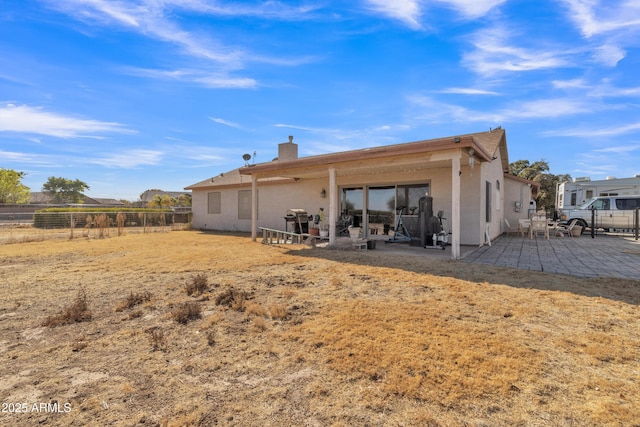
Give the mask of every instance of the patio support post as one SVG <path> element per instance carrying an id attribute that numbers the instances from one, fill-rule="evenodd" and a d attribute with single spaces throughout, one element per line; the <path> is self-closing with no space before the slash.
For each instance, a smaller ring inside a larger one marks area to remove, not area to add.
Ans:
<path id="1" fill-rule="evenodd" d="M 329 170 L 329 245 L 334 246 L 336 242 L 336 225 L 338 214 L 338 191 L 336 181 L 336 170 L 334 167 L 330 167 Z"/>
<path id="2" fill-rule="evenodd" d="M 255 175 L 251 175 L 252 191 L 252 202 L 251 225 L 251 233 L 252 241 L 256 242 L 257 238 L 257 226 L 258 208 L 257 185 L 257 178 Z"/>
<path id="3" fill-rule="evenodd" d="M 452 228 L 451 245 L 451 258 L 454 260 L 460 259 L 460 187 L 461 189 L 460 181 L 461 173 L 460 161 L 461 155 L 459 151 L 452 158 L 452 205 L 451 224 Z"/>

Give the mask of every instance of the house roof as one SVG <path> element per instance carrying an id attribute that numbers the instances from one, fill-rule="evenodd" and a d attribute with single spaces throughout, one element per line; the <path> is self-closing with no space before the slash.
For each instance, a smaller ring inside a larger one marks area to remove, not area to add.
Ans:
<path id="1" fill-rule="evenodd" d="M 230 187 L 247 186 L 251 185 L 251 178 L 245 175 L 240 174 L 240 168 L 238 168 L 228 172 L 222 173 L 218 175 L 191 185 L 185 188 L 185 190 L 189 190 L 213 187 L 217 188 L 226 187 Z M 280 178 L 276 177 L 274 178 L 269 178 L 261 181 L 261 183 L 267 182 L 280 183 L 292 181 L 290 178 Z"/>
<path id="2" fill-rule="evenodd" d="M 81 202 L 78 204 L 85 205 L 123 205 L 123 203 L 118 200 L 110 198 L 93 198 L 83 195 Z M 49 192 L 30 192 L 30 204 L 56 204 L 53 195 Z"/>
<path id="3" fill-rule="evenodd" d="M 541 184 L 538 182 L 533 181 L 529 180 L 513 175 L 509 173 L 504 173 L 504 178 L 509 179 L 530 185 L 532 192 L 533 195 L 535 195 L 539 192 Z"/>
<path id="4" fill-rule="evenodd" d="M 276 160 L 238 168 L 185 187 L 185 190 L 247 186 L 251 184 L 251 178 L 246 175 L 259 174 L 264 174 L 260 179 L 261 183 L 279 183 L 293 180 L 292 176 L 302 173 L 313 174 L 314 169 L 326 171 L 327 165 L 345 163 L 345 164 L 364 161 L 379 162 L 380 168 L 391 163 L 403 164 L 400 159 L 404 158 L 411 162 L 419 162 L 426 163 L 433 153 L 473 148 L 475 152 L 474 157 L 480 161 L 494 161 L 499 149 L 503 172 L 507 172 L 509 168 L 505 131 L 500 127 L 489 131 L 441 138 L 334 153 L 304 157 L 289 161 L 280 161 Z"/>
<path id="5" fill-rule="evenodd" d="M 640 176 L 634 176 L 636 177 L 622 178 L 610 178 L 602 180 L 584 181 L 580 181 L 568 182 L 567 185 L 583 186 L 587 187 L 591 186 L 622 185 L 640 185 Z"/>
<path id="6" fill-rule="evenodd" d="M 409 162 L 428 162 L 435 153 L 455 150 L 474 149 L 473 157 L 481 161 L 490 161 L 494 160 L 499 149 L 503 172 L 507 172 L 509 168 L 505 131 L 500 127 L 489 131 L 434 139 L 341 152 L 305 157 L 288 161 L 275 161 L 242 167 L 238 172 L 243 175 L 267 175 L 287 171 L 289 175 L 295 171 L 304 171 L 310 174 L 313 168 L 321 168 L 326 170 L 327 166 L 332 164 L 337 165 L 363 161 L 387 163 L 392 158 L 398 164 L 404 159 Z"/>

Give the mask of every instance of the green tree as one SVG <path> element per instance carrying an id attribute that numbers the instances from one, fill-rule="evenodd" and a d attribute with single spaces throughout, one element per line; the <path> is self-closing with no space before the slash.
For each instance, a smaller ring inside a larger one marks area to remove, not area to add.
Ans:
<path id="1" fill-rule="evenodd" d="M 20 181 L 26 176 L 26 172 L 20 172 L 10 169 L 0 168 L 0 203 L 10 203 L 15 204 L 24 203 L 28 203 L 30 198 L 30 189 Z"/>
<path id="2" fill-rule="evenodd" d="M 53 200 L 57 203 L 80 203 L 85 195 L 82 193 L 90 188 L 86 183 L 77 179 L 76 180 L 72 180 L 60 177 L 49 177 L 47 182 L 42 186 L 42 191 L 50 193 L 53 197 Z"/>
<path id="3" fill-rule="evenodd" d="M 555 205 L 557 184 L 563 182 L 572 180 L 570 174 L 562 174 L 556 175 L 548 173 L 549 169 L 548 163 L 544 160 L 540 160 L 532 164 L 527 160 L 519 160 L 509 164 L 511 174 L 540 184 L 540 190 L 535 198 L 536 203 L 539 208 L 555 210 Z"/>

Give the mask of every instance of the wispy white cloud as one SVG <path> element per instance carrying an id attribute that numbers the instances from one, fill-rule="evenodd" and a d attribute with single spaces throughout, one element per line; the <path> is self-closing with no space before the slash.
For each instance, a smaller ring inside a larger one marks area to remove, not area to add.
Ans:
<path id="1" fill-rule="evenodd" d="M 301 130 L 310 132 L 314 132 L 323 131 L 323 129 L 317 128 L 313 128 L 305 127 L 297 125 L 281 124 L 275 124 L 274 127 L 288 128 L 291 129 Z"/>
<path id="2" fill-rule="evenodd" d="M 440 93 L 458 94 L 467 95 L 490 95 L 494 96 L 497 95 L 501 95 L 498 92 L 472 88 L 448 88 L 437 92 Z"/>
<path id="3" fill-rule="evenodd" d="M 600 84 L 592 87 L 589 93 L 589 95 L 597 97 L 636 97 L 640 96 L 640 86 L 630 87 L 616 87 L 611 84 L 610 79 L 606 79 Z"/>
<path id="4" fill-rule="evenodd" d="M 561 0 L 568 6 L 570 19 L 575 23 L 585 37 L 589 38 L 598 35 L 628 29 L 638 30 L 640 26 L 640 6 L 637 1 L 631 0 Z"/>
<path id="5" fill-rule="evenodd" d="M 241 126 L 239 124 L 232 122 L 219 118 L 216 118 L 210 117 L 208 118 L 214 122 L 227 126 L 234 128 L 241 128 Z"/>
<path id="6" fill-rule="evenodd" d="M 625 50 L 616 45 L 610 44 L 605 44 L 595 48 L 593 53 L 593 57 L 596 62 L 610 67 L 615 67 L 618 62 L 625 58 L 626 54 Z"/>
<path id="7" fill-rule="evenodd" d="M 599 44 L 593 48 L 593 60 L 606 66 L 614 67 L 628 54 L 623 46 L 637 46 L 640 33 L 640 3 L 633 0 L 562 0 L 567 7 L 567 13 L 569 20 L 573 22 L 582 34 L 584 38 L 592 40 Z"/>
<path id="8" fill-rule="evenodd" d="M 449 103 L 445 103 L 424 95 L 411 95 L 406 98 L 412 106 L 411 111 L 412 118 L 409 120 L 422 122 L 426 121 L 430 123 L 461 122 L 501 123 L 503 118 L 500 114 L 481 111 L 475 111 L 462 106 Z"/>
<path id="9" fill-rule="evenodd" d="M 82 21 L 96 22 L 104 26 L 119 26 L 152 39 L 172 44 L 179 47 L 189 56 L 214 62 L 221 68 L 217 71 L 243 69 L 245 62 L 258 62 L 290 66 L 302 64 L 315 60 L 313 57 L 297 58 L 278 58 L 253 54 L 241 47 L 230 45 L 211 36 L 211 32 L 203 31 L 188 31 L 177 24 L 174 18 L 177 11 L 232 17 L 241 16 L 259 17 L 263 19 L 299 19 L 316 10 L 317 6 L 305 6 L 293 7 L 279 1 L 270 1 L 247 5 L 232 3 L 225 5 L 197 0 L 167 0 L 163 1 L 149 0 L 116 1 L 104 0 L 47 0 L 51 7 Z M 235 87 L 240 88 L 253 87 L 256 83 L 251 79 L 227 79 L 217 76 L 201 77 L 201 82 L 211 87 Z"/>
<path id="10" fill-rule="evenodd" d="M 364 0 L 370 10 L 401 22 L 410 28 L 418 30 L 423 29 L 424 25 L 422 21 L 425 7 L 429 3 L 425 0 Z M 435 1 L 453 10 L 468 19 L 474 19 L 483 16 L 493 9 L 507 0 L 437 0 Z"/>
<path id="11" fill-rule="evenodd" d="M 585 127 L 560 130 L 547 131 L 542 134 L 546 136 L 564 136 L 584 138 L 588 138 L 609 137 L 622 135 L 640 131 L 640 122 L 619 126 L 614 126 L 599 128 L 583 128 Z"/>
<path id="12" fill-rule="evenodd" d="M 483 16 L 494 8 L 506 2 L 506 0 L 437 0 L 438 2 L 447 4 L 450 7 L 454 9 L 461 14 L 468 18 L 477 18 Z"/>
<path id="13" fill-rule="evenodd" d="M 298 6 L 292 5 L 285 2 L 272 0 L 256 2 L 251 4 L 236 2 L 226 4 L 204 0 L 164 0 L 165 7 L 171 7 L 177 9 L 182 9 L 205 14 L 221 16 L 240 16 L 257 17 L 265 19 L 286 20 L 301 20 L 323 7 L 322 5 L 312 4 L 305 4 Z"/>
<path id="14" fill-rule="evenodd" d="M 576 99 L 544 99 L 520 103 L 511 106 L 507 109 L 502 110 L 502 115 L 506 118 L 512 119 L 521 118 L 551 118 L 575 115 L 583 113 L 593 112 L 596 107 L 591 103 Z"/>
<path id="15" fill-rule="evenodd" d="M 554 80 L 551 82 L 553 87 L 557 89 L 583 89 L 591 86 L 583 79 L 579 78 L 578 79 L 562 80 Z"/>
<path id="16" fill-rule="evenodd" d="M 62 138 L 103 138 L 105 133 L 136 133 L 135 131 L 128 129 L 121 124 L 113 122 L 106 122 L 94 120 L 81 119 L 45 111 L 41 108 L 24 105 L 18 106 L 11 104 L 0 107 L 0 132 L 10 132 L 30 134 L 37 134 Z"/>
<path id="17" fill-rule="evenodd" d="M 212 39 L 206 34 L 194 34 L 181 28 L 165 16 L 164 2 L 141 0 L 137 1 L 79 0 L 56 0 L 50 2 L 51 7 L 61 11 L 81 21 L 89 21 L 106 26 L 113 25 L 123 27 L 130 31 L 136 32 L 148 37 L 179 46 L 188 54 L 196 57 L 215 61 L 231 68 L 240 68 L 240 50 L 227 47 Z"/>
<path id="18" fill-rule="evenodd" d="M 597 152 L 612 153 L 627 153 L 640 150 L 640 145 L 624 145 L 622 146 L 613 146 L 605 148 L 599 149 L 594 149 L 593 151 Z"/>
<path id="19" fill-rule="evenodd" d="M 87 162 L 109 168 L 134 168 L 140 166 L 151 166 L 160 164 L 164 156 L 164 152 L 156 150 L 137 149 L 133 149 L 117 153 L 109 153 L 95 156 L 87 160 Z"/>
<path id="20" fill-rule="evenodd" d="M 365 2 L 371 10 L 389 17 L 400 21 L 412 29 L 422 29 L 422 26 L 420 22 L 422 13 L 420 1 L 418 0 L 396 0 L 392 1 L 386 0 L 365 0 Z"/>
<path id="21" fill-rule="evenodd" d="M 412 95 L 408 97 L 408 102 L 413 105 L 412 112 L 420 121 L 427 121 L 435 123 L 448 122 L 479 122 L 491 124 L 505 124 L 511 122 L 535 119 L 555 118 L 569 116 L 593 111 L 594 105 L 581 100 L 565 99 L 545 99 L 519 103 L 501 107 L 491 111 L 481 111 L 470 109 L 465 106 L 442 102 L 436 99 L 421 95 Z"/>
<path id="22" fill-rule="evenodd" d="M 469 69 L 482 75 L 491 75 L 501 72 L 515 72 L 566 67 L 571 65 L 567 58 L 567 54 L 557 50 L 549 49 L 548 46 L 537 48 L 529 48 L 513 45 L 511 39 L 515 37 L 505 27 L 494 27 L 477 31 L 469 39 L 476 49 L 463 55 L 463 62 Z"/>
<path id="23" fill-rule="evenodd" d="M 223 71 L 214 73 L 204 70 L 190 69 L 170 70 L 147 69 L 127 67 L 121 69 L 125 73 L 131 75 L 162 80 L 170 80 L 174 81 L 195 83 L 203 87 L 224 89 L 223 88 L 241 89 L 254 88 L 258 85 L 257 81 L 251 78 L 241 77 L 234 77 Z"/>

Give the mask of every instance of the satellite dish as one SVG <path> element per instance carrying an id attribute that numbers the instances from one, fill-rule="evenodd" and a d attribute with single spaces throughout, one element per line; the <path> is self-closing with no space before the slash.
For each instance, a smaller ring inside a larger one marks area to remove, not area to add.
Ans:
<path id="1" fill-rule="evenodd" d="M 242 160 L 249 161 L 251 159 L 251 155 L 247 153 L 245 153 L 246 154 L 243 154 L 242 158 L 244 159 Z"/>

